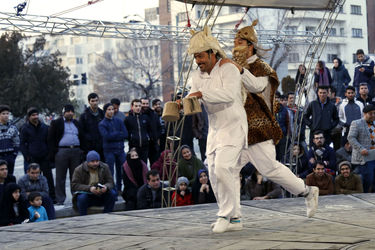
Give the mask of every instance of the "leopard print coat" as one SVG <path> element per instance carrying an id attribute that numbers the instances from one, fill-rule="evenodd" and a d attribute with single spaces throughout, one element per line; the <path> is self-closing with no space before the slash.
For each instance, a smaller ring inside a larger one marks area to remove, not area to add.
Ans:
<path id="1" fill-rule="evenodd" d="M 278 78 L 276 73 L 269 65 L 258 58 L 255 62 L 248 65 L 245 67 L 256 77 L 260 77 L 269 76 L 269 81 L 271 85 L 270 100 L 272 110 L 269 109 L 264 99 L 262 94 L 247 93 L 247 98 L 244 106 L 247 114 L 248 126 L 248 144 L 251 145 L 272 139 L 275 145 L 279 142 L 283 135 L 280 127 L 275 117 L 277 103 L 275 101 L 275 93 L 279 84 Z"/>

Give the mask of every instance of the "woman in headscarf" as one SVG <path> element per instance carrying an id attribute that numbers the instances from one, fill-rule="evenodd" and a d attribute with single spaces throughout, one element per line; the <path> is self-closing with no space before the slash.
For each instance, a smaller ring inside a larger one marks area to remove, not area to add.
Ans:
<path id="1" fill-rule="evenodd" d="M 213 203 L 217 202 L 214 194 L 212 188 L 208 175 L 208 171 L 205 169 L 200 169 L 198 172 L 197 177 L 193 185 L 193 200 L 194 204 Z"/>
<path id="2" fill-rule="evenodd" d="M 201 160 L 200 160 L 194 155 L 192 151 L 188 145 L 182 145 L 180 151 L 180 155 L 181 157 L 178 162 L 178 175 L 181 176 L 185 176 L 189 181 L 191 185 L 194 183 L 195 179 L 197 176 L 198 170 L 199 170 L 205 167 L 204 166 Z"/>
<path id="3" fill-rule="evenodd" d="M 333 81 L 332 86 L 336 88 L 336 96 L 343 98 L 345 97 L 345 92 L 346 88 L 350 82 L 351 78 L 348 72 L 348 71 L 343 64 L 340 58 L 335 58 L 333 61 L 334 66 L 332 72 Z"/>
<path id="4" fill-rule="evenodd" d="M 136 148 L 132 148 L 127 155 L 127 159 L 123 166 L 124 172 L 123 179 L 124 185 L 124 189 L 122 193 L 122 196 L 126 202 L 125 210 L 132 210 L 136 209 L 137 205 L 137 193 L 139 188 L 147 182 L 146 178 L 146 174 L 148 170 L 147 165 L 140 159 Z"/>
<path id="5" fill-rule="evenodd" d="M 332 84 L 332 80 L 331 75 L 329 69 L 325 66 L 325 62 L 323 61 L 318 61 L 314 75 L 314 80 L 316 89 L 319 86 L 329 86 Z"/>
<path id="6" fill-rule="evenodd" d="M 0 210 L 0 226 L 5 226 L 24 223 L 23 222 L 29 218 L 29 212 L 27 208 L 27 201 L 20 194 L 21 189 L 19 185 L 15 183 L 9 183 L 5 188 L 4 194 L 2 198 Z"/>
<path id="7" fill-rule="evenodd" d="M 306 71 L 306 67 L 304 65 L 300 64 L 296 74 L 295 81 L 296 84 L 302 84 L 305 76 Z"/>
<path id="8" fill-rule="evenodd" d="M 168 183 L 169 186 L 174 186 L 176 183 L 176 170 L 175 172 L 176 166 L 176 162 L 173 158 L 173 154 L 171 150 L 167 149 L 162 152 L 158 160 L 153 164 L 152 163 L 151 169 L 155 169 L 159 171 L 159 175 L 162 181 L 166 184 L 165 181 L 169 181 L 169 172 L 171 171 L 170 175 L 171 179 L 171 183 Z M 163 176 L 163 169 L 164 159 L 165 161 L 166 167 Z"/>

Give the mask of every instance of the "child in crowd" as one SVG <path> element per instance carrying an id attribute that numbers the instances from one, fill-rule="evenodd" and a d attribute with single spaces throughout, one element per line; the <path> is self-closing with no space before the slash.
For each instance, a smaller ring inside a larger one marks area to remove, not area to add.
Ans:
<path id="1" fill-rule="evenodd" d="M 192 205 L 193 203 L 192 194 L 188 188 L 189 184 L 189 180 L 186 177 L 182 176 L 178 178 L 176 186 L 176 191 L 173 192 L 172 196 L 172 200 L 173 202 L 176 196 L 176 206 L 183 206 Z"/>
<path id="2" fill-rule="evenodd" d="M 30 222 L 37 222 L 44 221 L 48 221 L 48 218 L 47 213 L 45 209 L 42 205 L 42 197 L 40 193 L 38 192 L 31 192 L 28 197 L 29 203 L 30 203 L 30 207 L 28 208 L 30 215 Z"/>
<path id="3" fill-rule="evenodd" d="M 2 198 L 0 209 L 0 226 L 5 226 L 24 223 L 29 219 L 29 212 L 27 208 L 27 203 L 25 199 L 19 194 L 21 189 L 19 185 L 15 183 L 10 183 L 6 185 L 3 197 Z"/>

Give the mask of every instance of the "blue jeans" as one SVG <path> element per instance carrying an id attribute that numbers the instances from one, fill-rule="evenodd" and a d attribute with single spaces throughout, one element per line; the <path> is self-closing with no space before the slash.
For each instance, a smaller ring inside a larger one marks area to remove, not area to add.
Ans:
<path id="1" fill-rule="evenodd" d="M 375 161 L 368 161 L 370 162 L 366 162 L 366 164 L 362 166 L 361 167 L 360 165 L 358 170 L 360 175 L 361 175 L 363 186 L 364 192 L 366 193 L 370 192 L 370 187 L 372 186 L 373 191 L 375 187 L 374 179 L 375 180 L 374 175 L 375 177 Z"/>
<path id="2" fill-rule="evenodd" d="M 115 151 L 111 152 L 107 151 L 104 151 L 105 163 L 108 164 L 110 170 L 112 174 L 113 177 L 114 175 L 114 166 L 116 166 L 116 188 L 119 192 L 121 190 L 121 186 L 123 169 L 123 165 L 126 160 L 126 156 L 125 152 L 123 150 L 119 151 Z"/>
<path id="3" fill-rule="evenodd" d="M 106 213 L 112 212 L 115 204 L 115 201 L 117 197 L 117 193 L 113 188 L 105 193 L 99 196 L 91 193 L 84 193 L 78 194 L 77 199 L 77 205 L 80 215 L 87 215 L 87 209 L 92 206 L 104 206 L 103 212 Z"/>

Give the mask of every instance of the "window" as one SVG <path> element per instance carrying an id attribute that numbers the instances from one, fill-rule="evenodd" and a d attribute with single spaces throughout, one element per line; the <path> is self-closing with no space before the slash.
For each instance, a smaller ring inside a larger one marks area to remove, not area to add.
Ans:
<path id="1" fill-rule="evenodd" d="M 76 64 L 83 64 L 83 58 L 81 58 L 77 57 L 76 60 Z"/>
<path id="2" fill-rule="evenodd" d="M 186 12 L 181 12 L 177 14 L 177 16 L 178 22 L 182 22 L 187 21 L 187 17 Z"/>
<path id="3" fill-rule="evenodd" d="M 357 5 L 351 5 L 351 14 L 357 15 L 361 15 L 362 14 L 361 11 L 361 6 Z"/>
<path id="4" fill-rule="evenodd" d="M 292 35 L 290 34 L 296 34 L 297 32 L 297 26 L 286 26 L 286 34 Z"/>
<path id="5" fill-rule="evenodd" d="M 331 63 L 331 61 L 332 63 L 334 59 L 338 57 L 338 55 L 336 54 L 328 54 L 327 57 L 327 62 Z"/>
<path id="6" fill-rule="evenodd" d="M 155 57 L 159 57 L 159 48 L 156 44 L 156 46 L 154 46 L 154 49 Z"/>
<path id="7" fill-rule="evenodd" d="M 288 62 L 291 63 L 298 63 L 299 61 L 299 54 L 297 53 L 289 53 L 288 58 Z"/>
<path id="8" fill-rule="evenodd" d="M 343 6 L 341 5 L 339 9 L 339 13 L 344 13 Z"/>
<path id="9" fill-rule="evenodd" d="M 352 59 L 353 57 L 353 61 L 351 62 L 356 63 L 357 61 L 357 57 L 356 53 L 354 53 Z"/>
<path id="10" fill-rule="evenodd" d="M 336 28 L 332 28 L 330 31 L 330 36 L 337 36 Z"/>
<path id="11" fill-rule="evenodd" d="M 201 11 L 199 9 L 197 12 L 197 18 L 200 18 L 201 16 Z"/>
<path id="12" fill-rule="evenodd" d="M 352 37 L 356 38 L 360 38 L 364 37 L 362 35 L 362 29 L 360 29 L 352 28 Z"/>
<path id="13" fill-rule="evenodd" d="M 345 35 L 345 29 L 344 28 L 340 28 L 340 36 L 344 37 Z"/>
<path id="14" fill-rule="evenodd" d="M 95 57 L 96 59 L 95 53 L 91 53 L 89 54 L 88 55 L 88 63 L 95 63 Z"/>
<path id="15" fill-rule="evenodd" d="M 306 26 L 305 29 L 306 33 L 309 32 L 315 32 L 316 27 L 312 26 Z"/>
<path id="16" fill-rule="evenodd" d="M 167 12 L 170 13 L 171 11 L 171 7 L 170 0 L 167 0 Z"/>
<path id="17" fill-rule="evenodd" d="M 208 17 L 209 11 L 210 10 L 205 10 L 205 17 Z"/>

